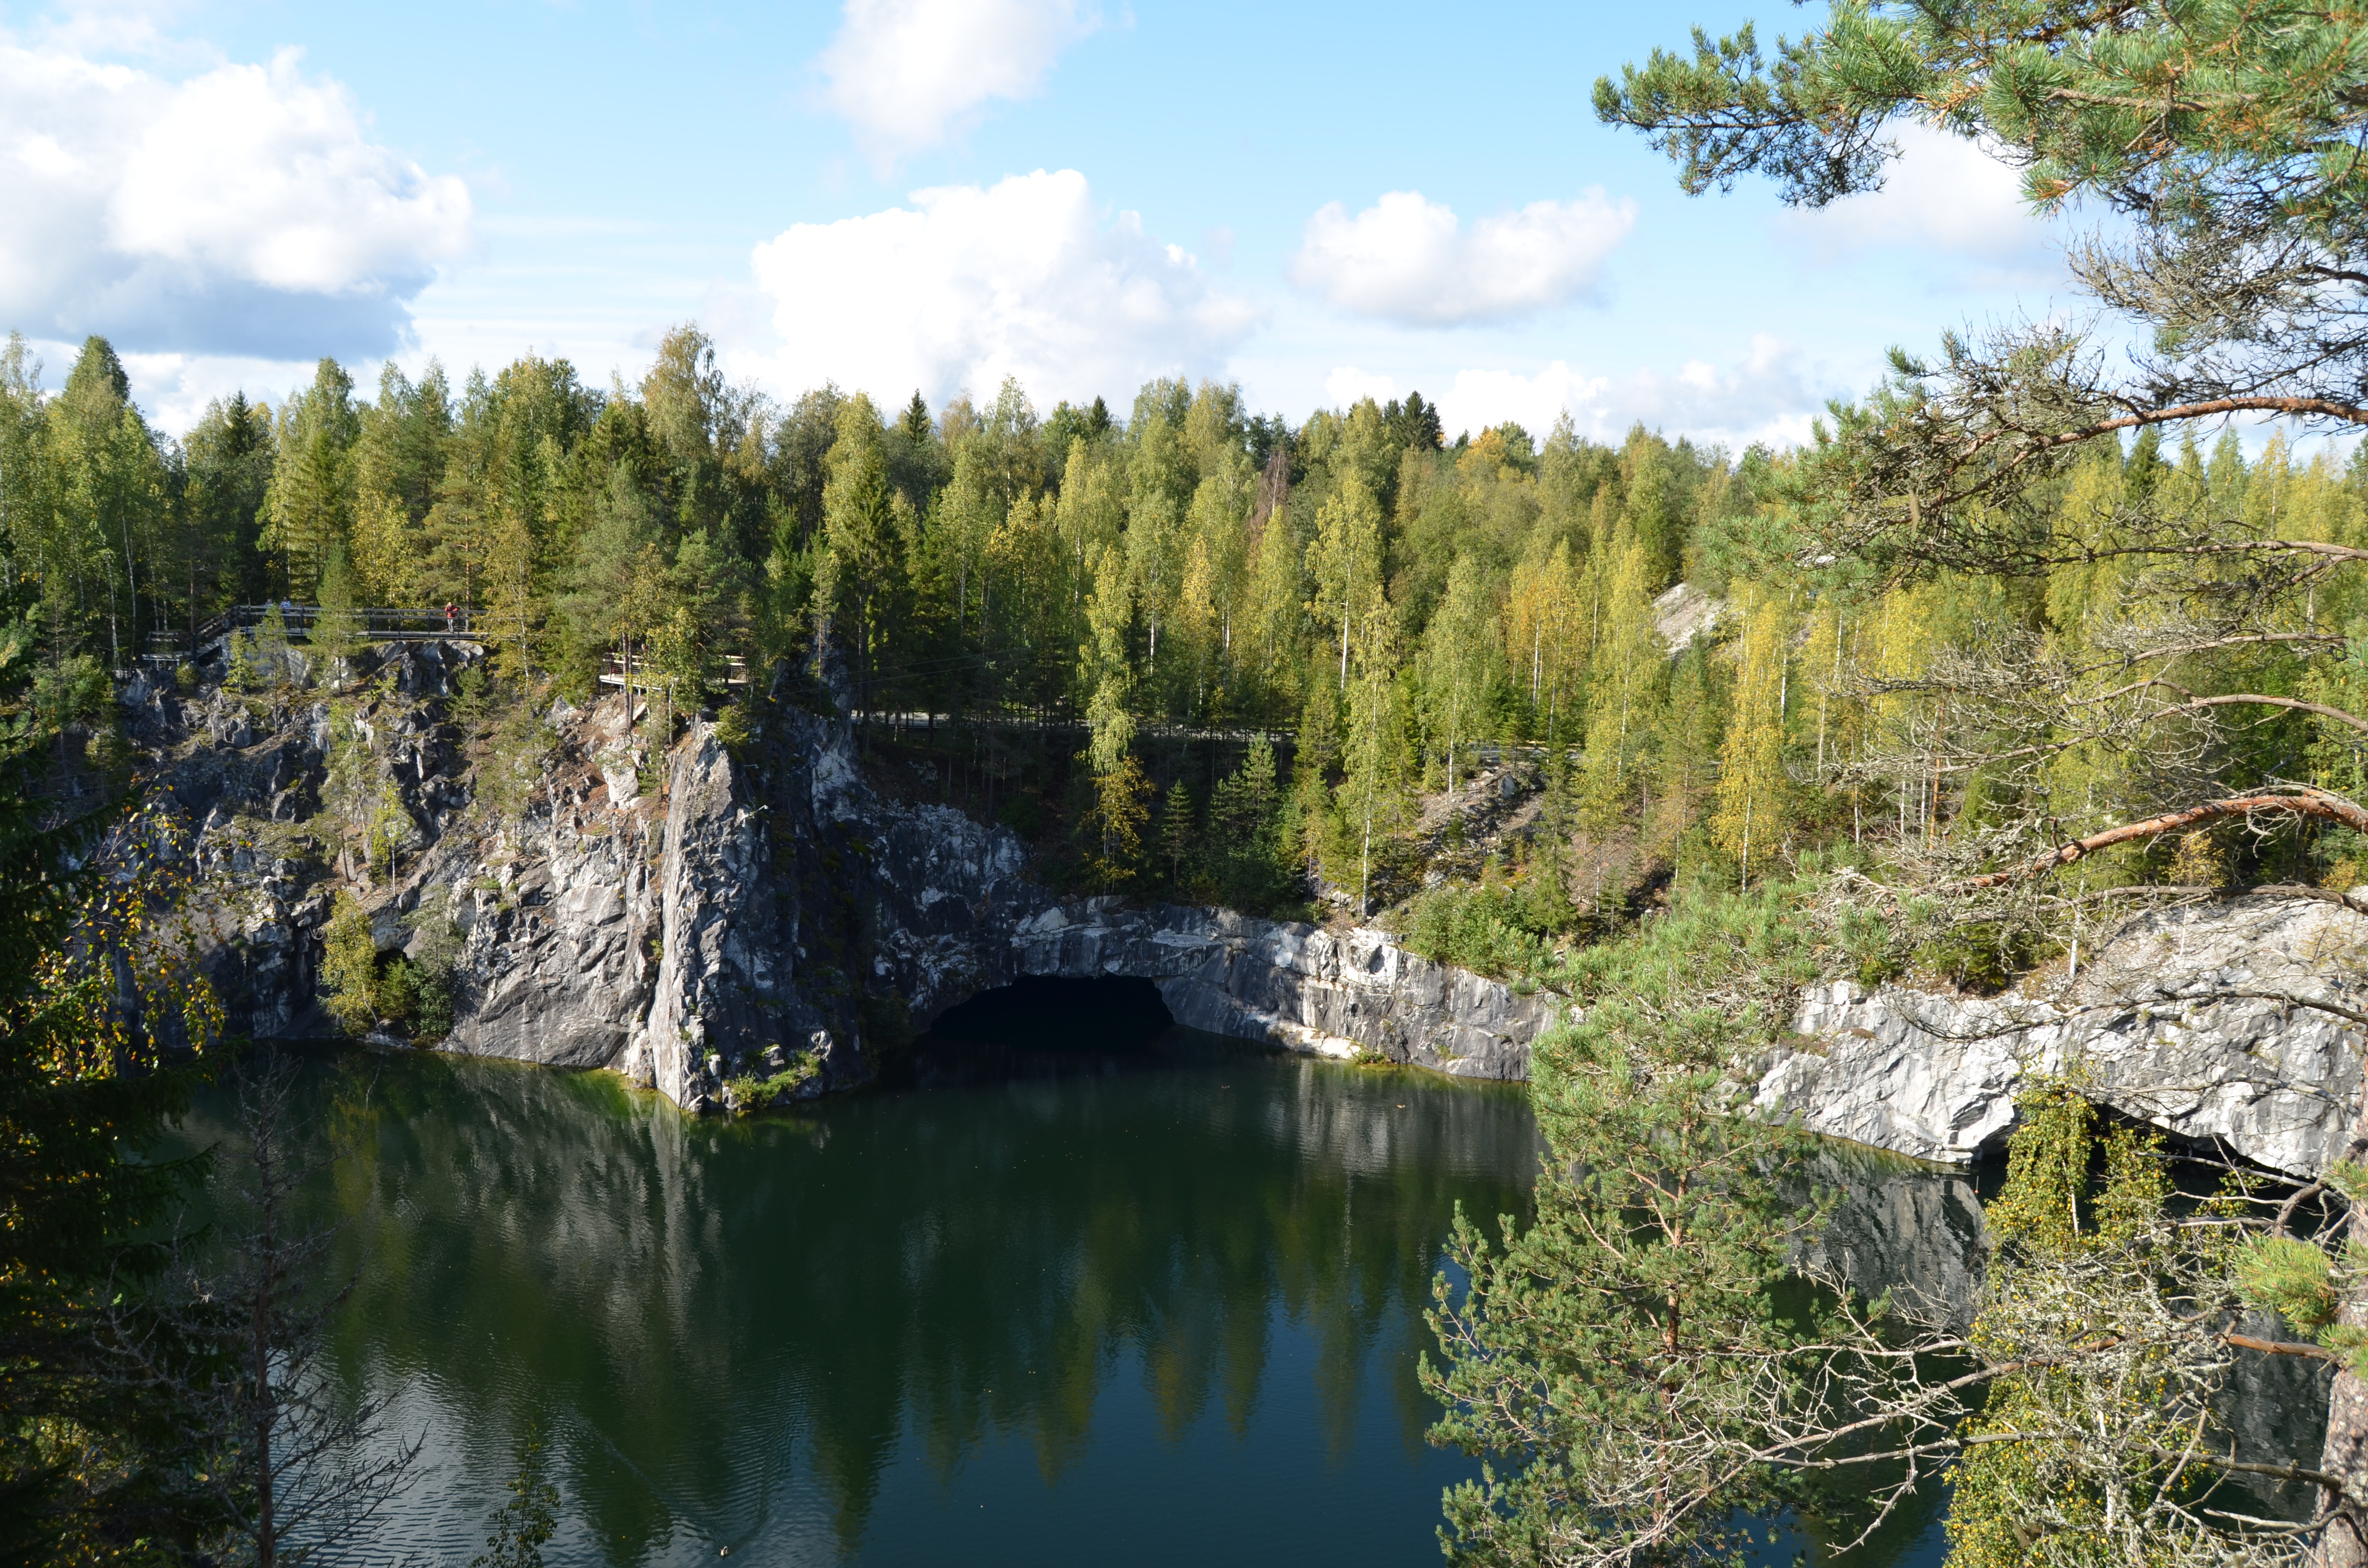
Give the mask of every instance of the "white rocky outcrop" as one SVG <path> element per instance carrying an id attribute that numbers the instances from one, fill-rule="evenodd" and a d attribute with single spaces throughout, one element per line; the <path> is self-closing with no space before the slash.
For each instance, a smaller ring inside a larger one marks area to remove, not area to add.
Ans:
<path id="1" fill-rule="evenodd" d="M 1217 910 L 1178 907 L 1131 908 L 1112 898 L 1050 907 L 1012 929 L 1013 962 L 1019 973 L 1063 977 L 1139 976 L 1156 982 L 1173 1017 L 1188 1028 L 1344 1058 L 1362 1051 L 1460 1076 L 1502 1080 L 1526 1079 L 1531 1042 L 1554 1020 L 1557 999 L 1546 994 L 1522 994 L 1507 985 L 1408 953 L 1377 930 L 1360 928 L 1342 935 L 1304 924 L 1260 920 Z"/>
<path id="2" fill-rule="evenodd" d="M 1761 1105 L 1797 1114 L 1809 1129 L 1924 1160 L 1963 1164 L 2004 1137 L 2013 1122 L 2013 1094 L 2026 1073 L 2070 1074 L 2092 1097 L 2186 1140 L 2217 1142 L 2251 1163 L 2294 1175 L 2317 1175 L 2345 1149 L 2361 1087 L 2362 1028 L 2340 1016 L 2281 1000 L 2302 996 L 2368 1012 L 2368 919 L 2336 902 L 2247 896 L 2139 917 L 2125 924 L 2073 980 L 1991 998 L 1950 997 L 1888 985 L 1872 992 L 1842 983 L 1810 993 L 1794 1023 L 1803 1043 L 1772 1062 L 1758 1086 Z"/>

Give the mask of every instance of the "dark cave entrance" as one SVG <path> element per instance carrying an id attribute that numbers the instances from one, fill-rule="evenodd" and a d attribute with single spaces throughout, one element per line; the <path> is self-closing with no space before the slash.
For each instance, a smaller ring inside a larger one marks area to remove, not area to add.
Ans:
<path id="1" fill-rule="evenodd" d="M 911 1051 L 892 1061 L 885 1072 L 886 1086 L 924 1088 L 1162 1070 L 1201 1061 L 1215 1047 L 1232 1046 L 1178 1028 L 1155 983 L 1132 976 L 1075 979 L 1024 977 L 1011 984 L 987 991 L 942 1014 Z"/>
<path id="2" fill-rule="evenodd" d="M 928 1032 L 931 1040 L 1034 1050 L 1082 1049 L 1091 1051 L 1140 1049 L 1174 1027 L 1175 1021 L 1153 982 L 1134 977 L 1060 978 L 1024 976 L 1008 985 L 986 991 L 940 1015 Z"/>

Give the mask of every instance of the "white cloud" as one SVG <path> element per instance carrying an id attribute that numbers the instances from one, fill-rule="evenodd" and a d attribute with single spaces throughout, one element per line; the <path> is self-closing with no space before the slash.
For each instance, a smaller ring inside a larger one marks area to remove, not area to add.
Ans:
<path id="1" fill-rule="evenodd" d="M 1643 369 L 1608 392 L 1579 418 L 1583 429 L 1591 415 L 1598 439 L 1617 439 L 1634 423 L 1738 448 L 1756 441 L 1776 446 L 1796 445 L 1808 439 L 1811 422 L 1823 407 L 1824 396 L 1811 386 L 1811 372 L 1797 348 L 1767 333 L 1753 334 L 1741 358 L 1724 370 L 1701 358 L 1684 362 L 1674 375 Z"/>
<path id="2" fill-rule="evenodd" d="M 1532 376 L 1499 369 L 1467 369 L 1458 372 L 1450 390 L 1437 400 L 1444 430 L 1451 439 L 1462 432 L 1475 433 L 1509 420 L 1518 423 L 1542 441 L 1565 410 L 1584 411 L 1599 400 L 1608 382 L 1604 378 L 1582 375 L 1564 360 L 1554 360 Z"/>
<path id="3" fill-rule="evenodd" d="M 393 349 L 408 318 L 404 303 L 471 241 L 472 200 L 460 179 L 436 176 L 371 141 L 351 96 L 336 82 L 304 77 L 291 51 L 263 65 L 224 64 L 179 83 L 67 51 L 0 48 L 0 325 L 63 340 L 103 332 L 127 348 L 296 358 L 324 352 L 370 356 Z"/>
<path id="4" fill-rule="evenodd" d="M 962 386 L 988 395 L 1009 374 L 1041 402 L 1124 394 L 1152 375 L 1213 371 L 1258 319 L 1247 301 L 1212 289 L 1190 254 L 1148 236 L 1133 211 L 1106 218 L 1077 171 L 1038 172 L 994 184 L 920 189 L 905 207 L 825 224 L 798 224 L 753 252 L 755 283 L 771 298 L 778 348 L 734 354 L 734 369 L 791 392 L 832 380 L 899 403 L 917 387 L 933 403 Z"/>
<path id="5" fill-rule="evenodd" d="M 1398 382 L 1390 375 L 1368 372 L 1355 366 L 1342 366 L 1332 370 L 1325 381 L 1326 399 L 1331 406 L 1345 409 L 1369 396 L 1378 403 L 1385 403 L 1399 398 Z"/>
<path id="6" fill-rule="evenodd" d="M 1788 210 L 1777 220 L 1783 231 L 1827 253 L 1896 244 L 1932 249 L 1990 264 L 2035 259 L 2048 246 L 2049 225 L 2031 212 L 2020 190 L 2020 172 L 1970 140 L 1910 122 L 1897 129 L 1901 156 L 1888 166 L 1882 189 L 1841 199 L 1822 209 Z"/>
<path id="7" fill-rule="evenodd" d="M 1643 368 L 1622 379 L 1585 373 L 1558 359 L 1530 374 L 1497 369 L 1463 369 L 1438 402 L 1448 436 L 1515 420 L 1542 440 L 1563 413 L 1570 414 L 1579 436 L 1617 444 L 1634 424 L 1737 449 L 1756 441 L 1782 447 L 1804 441 L 1822 402 L 1796 349 L 1768 334 L 1754 335 L 1738 360 L 1724 369 L 1700 359 L 1684 362 L 1674 373 Z"/>
<path id="8" fill-rule="evenodd" d="M 1031 97 L 1059 54 L 1099 27 L 1099 17 L 1089 0 L 847 0 L 841 28 L 817 62 L 825 81 L 824 101 L 851 124 L 868 152 L 881 163 L 945 140 L 990 100 Z"/>
<path id="9" fill-rule="evenodd" d="M 1568 202 L 1544 200 L 1463 227 L 1454 211 L 1413 191 L 1392 192 L 1352 218 L 1339 201 L 1328 204 L 1311 216 L 1292 269 L 1296 281 L 1352 312 L 1416 325 L 1449 325 L 1510 319 L 1560 305 L 1593 291 L 1605 256 L 1626 236 L 1636 218 L 1633 200 L 1611 201 L 1599 187 Z"/>

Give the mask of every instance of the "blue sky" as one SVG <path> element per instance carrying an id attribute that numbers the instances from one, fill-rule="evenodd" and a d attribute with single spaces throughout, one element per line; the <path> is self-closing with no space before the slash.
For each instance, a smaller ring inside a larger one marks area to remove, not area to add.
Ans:
<path id="1" fill-rule="evenodd" d="M 528 349 L 571 357 L 590 381 L 635 378 L 667 326 L 695 317 L 715 335 L 728 373 L 784 398 L 826 378 L 899 402 L 1020 379 L 1041 405 L 1100 392 L 1121 406 L 1151 373 L 1238 378 L 1253 405 L 1296 419 L 1368 391 L 1439 398 L 1453 428 L 1512 416 L 1540 429 L 1566 409 L 1586 433 L 1614 437 L 1633 420 L 1725 442 L 1798 439 L 1824 398 L 1864 390 L 1890 343 L 1928 348 L 1944 327 L 2059 309 L 2063 234 L 2022 214 L 2010 176 L 1966 145 L 1912 131 L 1888 189 L 1817 214 L 1786 213 L 1764 187 L 1689 199 L 1639 138 L 1597 125 L 1588 101 L 1593 79 L 1702 23 L 1724 30 L 1755 9 L 1507 4 L 1481 15 L 1398 5 L 1283 6 L 1165 0 L 865 0 L 790 6 L 498 3 L 380 7 L 203 3 L 0 8 L 0 324 L 35 338 L 57 379 L 81 333 L 106 332 L 127 356 L 141 400 L 170 429 L 233 386 L 275 400 L 330 351 L 369 381 L 382 359 L 495 365 Z M 1801 28 L 1815 11 L 1757 7 L 1770 28 Z"/>

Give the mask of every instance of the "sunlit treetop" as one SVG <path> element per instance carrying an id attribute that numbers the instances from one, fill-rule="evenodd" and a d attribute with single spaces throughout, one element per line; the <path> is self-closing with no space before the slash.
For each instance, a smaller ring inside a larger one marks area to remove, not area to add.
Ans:
<path id="1" fill-rule="evenodd" d="M 1727 189 L 1747 173 L 1776 179 L 1788 203 L 1814 206 L 1879 186 L 1897 146 L 1885 132 L 1903 118 L 1981 140 L 2023 171 L 2025 195 L 2044 208 L 2088 198 L 2160 222 L 2238 206 L 2256 218 L 2345 230 L 2358 223 L 2368 197 L 2368 6 L 2351 0 L 2173 0 L 2078 5 L 1989 0 L 1865 5 L 1841 0 L 1820 28 L 1763 52 L 1752 25 L 1723 39 L 1694 29 L 1691 56 L 1664 51 L 1597 83 L 1594 106 L 1604 121 L 1638 128 L 1678 164 L 1686 190 Z"/>

